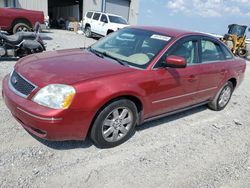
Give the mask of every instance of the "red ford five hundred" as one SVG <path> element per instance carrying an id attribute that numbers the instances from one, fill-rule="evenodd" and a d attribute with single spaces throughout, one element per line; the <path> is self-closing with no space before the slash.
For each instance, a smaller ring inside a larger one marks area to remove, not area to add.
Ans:
<path id="1" fill-rule="evenodd" d="M 206 104 L 212 109 L 218 111 L 224 109 L 228 103 L 234 90 L 242 81 L 246 66 L 245 60 L 234 57 L 228 48 L 216 38 L 203 34 L 172 29 L 153 27 L 130 27 L 115 32 L 86 49 L 74 49 L 49 52 L 32 55 L 19 60 L 12 72 L 3 79 L 3 96 L 6 104 L 15 118 L 20 122 L 25 129 L 39 137 L 51 140 L 83 140 L 88 134 L 96 145 L 104 148 L 117 146 L 127 140 L 132 134 L 136 125 L 157 118 Z"/>

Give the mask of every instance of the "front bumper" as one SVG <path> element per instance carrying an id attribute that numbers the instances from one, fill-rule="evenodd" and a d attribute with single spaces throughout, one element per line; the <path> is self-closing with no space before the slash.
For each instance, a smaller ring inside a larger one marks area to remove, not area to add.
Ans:
<path id="1" fill-rule="evenodd" d="M 44 107 L 28 99 L 21 97 L 17 95 L 11 90 L 9 88 L 8 84 L 9 76 L 6 76 L 3 81 L 3 89 L 2 93 L 4 101 L 14 117 L 26 130 L 35 135 L 41 138 L 49 140 L 55 140 L 59 141 L 64 140 L 84 140 L 88 132 L 88 130 L 91 120 L 89 113 L 79 110 L 74 110 L 70 109 L 64 110 L 56 110 Z"/>

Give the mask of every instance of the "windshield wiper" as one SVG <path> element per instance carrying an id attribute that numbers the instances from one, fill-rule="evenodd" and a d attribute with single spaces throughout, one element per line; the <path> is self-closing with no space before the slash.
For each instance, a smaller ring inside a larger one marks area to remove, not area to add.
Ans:
<path id="1" fill-rule="evenodd" d="M 94 49 L 90 46 L 90 47 L 87 48 L 87 49 L 99 57 L 104 58 L 104 56 L 112 59 L 116 61 L 122 65 L 127 66 L 129 66 L 127 62 L 124 60 L 122 60 L 112 56 L 106 52 L 105 51 L 103 52 L 98 51 Z"/>
<path id="2" fill-rule="evenodd" d="M 118 58 L 112 56 L 106 52 L 104 52 L 106 51 L 102 52 L 102 55 L 106 57 L 110 58 L 116 61 L 122 65 L 127 66 L 129 66 L 127 62 L 124 60 L 122 60 Z"/>
<path id="3" fill-rule="evenodd" d="M 91 52 L 95 54 L 95 55 L 99 57 L 104 58 L 103 54 L 100 52 L 94 49 L 90 46 L 91 47 L 86 48 Z"/>

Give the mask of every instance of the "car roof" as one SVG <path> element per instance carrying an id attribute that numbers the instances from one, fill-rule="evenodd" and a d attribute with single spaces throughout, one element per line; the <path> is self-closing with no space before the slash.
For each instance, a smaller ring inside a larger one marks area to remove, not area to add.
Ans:
<path id="1" fill-rule="evenodd" d="M 112 16 L 122 17 L 123 19 L 123 17 L 119 15 L 113 14 L 108 13 L 99 11 L 89 11 L 86 13 L 90 12 L 97 13 L 104 14 Z"/>
<path id="2" fill-rule="evenodd" d="M 196 32 L 185 30 L 170 28 L 155 26 L 131 26 L 131 28 L 141 29 L 146 30 L 152 31 L 164 34 L 165 35 L 171 36 L 172 37 L 176 37 L 186 35 L 201 35 L 210 37 L 215 38 L 209 35 L 197 32 Z"/>

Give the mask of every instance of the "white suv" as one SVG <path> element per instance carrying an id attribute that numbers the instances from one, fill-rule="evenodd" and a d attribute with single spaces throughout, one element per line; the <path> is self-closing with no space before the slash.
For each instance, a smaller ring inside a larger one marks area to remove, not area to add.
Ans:
<path id="1" fill-rule="evenodd" d="M 126 20 L 122 17 L 117 15 L 100 12 L 90 11 L 85 14 L 83 25 L 85 30 L 85 33 L 86 37 L 91 37 L 93 34 L 101 36 L 105 36 L 117 30 L 125 27 L 129 25 L 128 24 Z"/>

